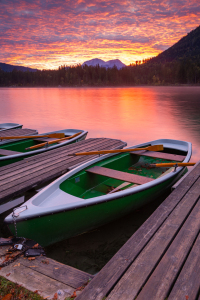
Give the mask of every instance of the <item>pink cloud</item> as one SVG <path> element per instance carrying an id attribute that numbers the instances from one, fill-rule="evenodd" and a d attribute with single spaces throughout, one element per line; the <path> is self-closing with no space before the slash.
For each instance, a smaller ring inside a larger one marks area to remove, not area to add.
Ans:
<path id="1" fill-rule="evenodd" d="M 103 1 L 99 0 L 93 1 L 83 0 L 55 1 L 10 0 L 1 2 L 0 19 L 0 45 L 2 50 L 0 54 L 0 61 L 13 64 L 24 65 L 39 68 L 56 68 L 61 64 L 74 64 L 81 63 L 88 59 L 97 57 L 105 60 L 118 58 L 126 64 L 129 64 L 136 60 L 154 56 L 167 48 L 177 42 L 180 38 L 199 25 L 200 8 L 199 1 L 195 0 L 180 0 L 170 1 L 160 0 L 151 1 L 143 0 L 127 1 L 113 0 Z"/>

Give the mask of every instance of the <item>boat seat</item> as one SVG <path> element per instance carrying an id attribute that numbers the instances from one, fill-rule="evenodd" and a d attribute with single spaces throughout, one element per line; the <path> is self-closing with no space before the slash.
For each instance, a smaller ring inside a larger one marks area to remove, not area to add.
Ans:
<path id="1" fill-rule="evenodd" d="M 0 149 L 0 155 L 6 156 L 18 154 L 21 154 L 23 152 L 11 151 L 13 150 Z"/>
<path id="2" fill-rule="evenodd" d="M 47 138 L 35 138 L 32 140 L 39 142 L 47 142 L 54 141 L 55 139 L 55 141 L 59 139 L 57 138 L 51 138 L 45 137 Z"/>
<path id="3" fill-rule="evenodd" d="M 86 170 L 87 172 L 104 176 L 109 177 L 123 181 L 130 182 L 130 183 L 143 184 L 153 181 L 154 179 L 138 175 L 128 173 L 111 169 L 103 167 L 97 166 L 95 166 L 91 168 Z"/>
<path id="4" fill-rule="evenodd" d="M 166 160 L 170 160 L 174 161 L 181 162 L 185 159 L 185 156 L 181 155 L 172 154 L 168 153 L 152 151 L 142 150 L 138 150 L 140 151 L 129 152 L 132 154 L 133 154 L 152 157 L 157 158 L 165 159 Z"/>

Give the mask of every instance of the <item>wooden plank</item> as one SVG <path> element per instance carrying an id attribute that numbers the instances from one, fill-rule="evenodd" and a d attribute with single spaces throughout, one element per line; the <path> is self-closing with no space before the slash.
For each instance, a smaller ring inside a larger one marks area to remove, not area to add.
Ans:
<path id="1" fill-rule="evenodd" d="M 191 247 L 193 244 L 199 232 L 200 228 L 200 201 L 198 201 L 176 237 L 165 254 L 153 273 L 145 285 L 140 293 L 137 298 L 139 300 L 148 299 L 152 299 L 156 300 L 165 299 L 169 293 L 172 286 L 186 259 Z M 200 189 L 200 179 L 199 181 L 199 191 Z M 190 199 L 187 200 L 190 201 Z"/>
<path id="2" fill-rule="evenodd" d="M 74 144 L 70 144 L 57 149 L 53 149 L 45 153 L 41 153 L 31 157 L 26 158 L 22 161 L 17 162 L 6 166 L 1 167 L 0 170 L 1 170 L 0 177 L 1 178 L 11 170 L 18 170 L 28 163 L 30 164 L 34 164 L 36 162 L 45 162 L 50 159 L 56 159 L 66 155 L 69 151 L 69 150 L 74 148 L 75 147 L 82 149 L 82 148 L 95 146 L 95 143 L 97 148 L 99 144 L 109 141 L 106 138 L 106 141 L 98 138 L 98 141 L 94 139 L 90 139 L 88 140 L 81 141 Z"/>
<path id="3" fill-rule="evenodd" d="M 167 160 L 169 160 L 181 162 L 185 159 L 185 156 L 172 154 L 161 152 L 147 151 L 141 150 L 143 151 L 139 151 L 131 152 L 131 154 L 134 154 L 139 155 L 152 157 L 159 158 Z"/>
<path id="4" fill-rule="evenodd" d="M 74 288 L 75 289 L 85 284 L 89 280 L 91 280 L 94 276 L 87 273 L 64 264 L 58 262 L 52 259 L 43 257 L 41 256 L 42 257 L 37 257 L 35 261 L 30 261 L 27 259 L 21 258 L 20 260 L 16 260 L 25 266 L 28 267 L 32 266 L 34 264 L 37 268 L 37 272 L 38 272 L 49 277 L 58 281 Z"/>
<path id="5" fill-rule="evenodd" d="M 13 150 L 0 149 L 0 155 L 7 156 L 19 154 L 22 154 L 22 152 L 12 151 Z"/>
<path id="6" fill-rule="evenodd" d="M 10 136 L 14 136 L 33 135 L 37 134 L 37 130 L 31 129 L 12 129 L 8 130 L 0 132 L 0 137 L 3 136 L 1 137 Z"/>
<path id="7" fill-rule="evenodd" d="M 44 162 L 40 160 L 38 161 L 40 162 L 35 161 L 27 162 L 22 164 L 20 169 L 18 169 L 15 171 L 4 173 L 4 174 L 0 176 L 0 184 L 2 192 L 4 190 L 3 185 L 7 183 L 9 178 L 9 183 L 10 185 L 12 181 L 16 181 L 18 179 L 22 179 L 22 177 L 27 177 L 25 176 L 32 175 L 35 171 L 37 174 L 40 170 L 45 171 L 49 166 L 53 166 L 53 165 L 57 168 L 59 163 L 62 162 L 63 164 L 66 163 L 71 162 L 76 160 L 75 158 L 74 160 L 66 155 L 67 152 L 64 153 L 59 155 L 56 160 L 55 156 L 52 160 L 52 157 L 48 158 L 48 155 Z M 101 145 L 101 147 L 105 147 L 105 145 Z M 31 174 L 30 173 L 31 170 Z"/>
<path id="8" fill-rule="evenodd" d="M 88 143 L 94 143 L 94 140 L 89 139 L 87 140 L 82 141 L 75 143 L 77 144 L 70 144 L 57 149 L 52 149 L 52 150 L 45 153 L 41 153 L 31 157 L 26 158 L 21 161 L 16 162 L 2 167 L 0 167 L 0 178 L 2 178 L 5 173 L 6 175 L 9 171 L 10 170 L 18 170 L 22 168 L 27 162 L 32 163 L 30 162 L 34 163 L 36 159 L 37 162 L 42 161 L 42 162 L 51 157 L 54 158 L 58 156 L 56 155 L 62 155 L 60 154 L 64 153 L 75 146 L 82 147 L 86 146 L 87 148 Z"/>
<path id="9" fill-rule="evenodd" d="M 196 300 L 197 298 L 200 286 L 200 234 L 199 234 L 195 243 L 191 250 L 189 256 L 186 261 L 172 289 L 172 290 L 167 298 L 169 300 L 173 300 L 186 299 L 187 295 L 189 300 Z"/>
<path id="10" fill-rule="evenodd" d="M 69 286 L 42 274 L 38 272 L 36 267 L 34 267 L 34 262 L 32 262 L 32 268 L 27 267 L 23 265 L 17 266 L 19 262 L 15 261 L 17 262 L 5 267 L 0 270 L 0 275 L 5 277 L 5 278 L 14 282 L 20 285 L 33 292 L 37 290 L 39 294 L 43 297 L 48 297 L 48 299 L 53 299 L 54 295 L 60 291 L 61 295 L 60 297 L 58 298 L 63 300 L 67 297 L 71 296 L 73 294 L 74 290 L 73 288 Z"/>
<path id="11" fill-rule="evenodd" d="M 101 270 L 94 278 L 91 282 L 84 290 L 76 299 L 79 300 L 92 299 L 100 300 L 108 294 L 113 288 L 121 277 L 127 270 L 140 253 L 141 252 L 168 217 L 169 215 L 178 204 L 181 200 L 186 194 L 190 188 L 196 181 L 199 177 L 200 169 L 200 161 L 198 163 L 190 174 L 183 181 L 162 203 L 154 212 L 133 235 L 123 246 L 111 259 Z"/>
<path id="12" fill-rule="evenodd" d="M 190 218 L 190 223 L 187 219 L 188 215 L 198 199 L 200 191 L 200 179 L 194 184 L 190 196 L 188 192 L 186 195 L 163 224 L 156 234 L 152 238 L 124 275 L 107 298 L 109 300 L 113 299 L 128 300 L 135 298 L 140 299 L 140 291 L 142 288 L 142 294 L 141 299 L 146 299 L 147 295 L 150 297 L 148 299 L 164 299 L 168 296 L 163 297 L 159 295 L 157 298 L 154 294 L 159 288 L 159 286 L 155 286 L 152 281 L 150 287 L 147 283 L 149 290 L 146 288 L 145 284 L 151 274 L 159 262 L 162 263 L 161 259 L 163 255 L 173 241 L 177 234 L 183 236 L 181 233 L 181 228 L 184 221 L 190 224 L 195 221 L 195 225 L 194 235 L 190 234 L 188 237 L 188 242 L 187 246 L 190 247 L 192 242 L 196 235 L 196 231 L 200 223 L 196 222 L 197 216 L 200 215 L 200 210 L 193 213 L 194 219 Z M 160 274 L 164 282 L 165 280 L 162 276 L 162 272 L 166 273 L 162 268 Z M 185 240 L 187 240 L 187 233 L 184 231 L 186 235 Z M 160 286 L 164 284 L 160 281 Z M 147 294 L 143 292 L 144 288 Z M 198 205 L 200 209 L 200 201 Z M 166 282 L 164 286 L 168 286 Z M 182 253 L 179 253 L 180 258 Z M 150 294 L 150 289 L 152 293 Z M 172 264 L 171 267 L 173 269 Z"/>
<path id="13" fill-rule="evenodd" d="M 117 179 L 122 181 L 126 181 L 131 183 L 142 184 L 144 184 L 153 181 L 154 179 L 138 175 L 128 173 L 111 169 L 103 167 L 95 166 L 91 168 L 86 170 L 88 172 L 94 174 L 100 175 Z"/>

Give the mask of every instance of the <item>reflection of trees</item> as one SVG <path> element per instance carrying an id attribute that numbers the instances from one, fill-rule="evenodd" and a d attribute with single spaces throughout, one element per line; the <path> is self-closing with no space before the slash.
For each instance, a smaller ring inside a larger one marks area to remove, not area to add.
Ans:
<path id="1" fill-rule="evenodd" d="M 15 69 L 11 72 L 5 72 L 0 69 L 0 86 L 59 86 L 57 85 L 66 86 L 118 86 L 123 85 L 127 86 L 142 85 L 159 85 L 182 84 L 200 84 L 200 59 L 193 60 L 187 59 L 188 60 L 183 60 L 168 62 L 155 62 L 152 60 L 147 60 L 142 63 L 137 63 L 123 68 L 119 70 L 115 67 L 111 68 L 100 67 L 99 65 L 95 66 L 80 65 L 69 67 L 62 66 L 57 70 L 47 70 L 32 72 L 26 72 L 18 71 Z"/>
<path id="2" fill-rule="evenodd" d="M 162 107 L 167 107 L 167 106 L 171 107 L 171 113 L 176 120 L 177 125 L 182 127 L 182 129 L 186 130 L 186 136 L 188 131 L 193 136 L 195 132 L 196 139 L 199 140 L 200 134 L 199 136 L 200 128 L 200 87 L 170 87 L 166 90 L 164 87 L 162 95 L 158 98 L 163 101 L 159 101 L 160 106 L 162 102 Z M 189 137 L 192 138 L 192 136 Z M 179 139 L 179 137 L 176 138 Z"/>
<path id="3" fill-rule="evenodd" d="M 184 88 L 179 92 L 181 93 L 173 95 L 172 99 L 176 106 L 176 109 L 179 110 L 179 115 L 181 112 L 181 114 L 184 120 L 184 116 L 188 119 L 193 120 L 194 124 L 200 126 L 200 90 L 199 88 L 191 87 L 187 87 L 189 88 Z"/>

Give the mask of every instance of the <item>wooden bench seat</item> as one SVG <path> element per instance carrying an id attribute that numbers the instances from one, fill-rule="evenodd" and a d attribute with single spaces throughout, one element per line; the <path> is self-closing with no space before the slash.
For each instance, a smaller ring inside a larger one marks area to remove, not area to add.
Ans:
<path id="1" fill-rule="evenodd" d="M 153 181 L 154 179 L 138 175 L 128 173 L 111 169 L 103 167 L 96 166 L 86 170 L 87 172 L 113 178 L 116 179 L 132 183 L 140 184 L 144 184 Z"/>
<path id="2" fill-rule="evenodd" d="M 139 155 L 152 157 L 159 158 L 169 160 L 180 162 L 182 162 L 185 158 L 186 157 L 182 155 L 170 154 L 171 153 L 158 152 L 142 150 L 139 151 L 137 151 L 131 152 L 129 153 Z"/>
<path id="3" fill-rule="evenodd" d="M 21 154 L 23 152 L 11 151 L 13 150 L 0 149 L 0 155 L 6 156 L 18 154 Z"/>

